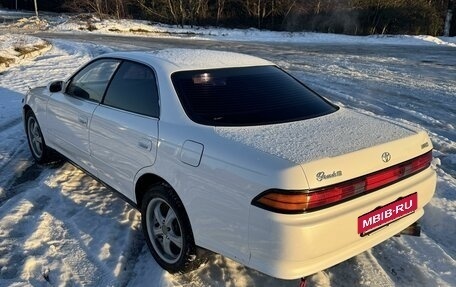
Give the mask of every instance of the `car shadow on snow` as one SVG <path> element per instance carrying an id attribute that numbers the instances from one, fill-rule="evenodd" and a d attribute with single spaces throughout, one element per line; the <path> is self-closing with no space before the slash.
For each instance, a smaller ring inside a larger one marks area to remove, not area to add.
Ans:
<path id="1" fill-rule="evenodd" d="M 33 161 L 27 145 L 27 141 L 22 122 L 21 109 L 21 101 L 23 94 L 1 87 L 0 88 L 0 136 L 2 139 L 0 142 L 0 206 L 6 201 L 19 193 L 23 190 L 21 186 L 36 179 L 44 169 L 33 162 Z"/>
<path id="2" fill-rule="evenodd" d="M 69 164 L 59 164 L 52 166 L 38 166 L 33 164 L 13 181 L 12 187 L 18 192 L 17 196 L 12 197 L 0 206 L 0 285 L 5 286 L 22 280 L 36 286 L 48 282 L 53 285 L 114 286 L 125 286 L 137 257 L 144 243 L 140 230 L 137 212 L 116 196 L 91 178 Z"/>
<path id="3" fill-rule="evenodd" d="M 31 182 L 40 176 L 44 168 L 31 161 L 27 161 L 16 162 L 16 167 L 13 171 L 13 176 L 8 178 L 6 181 L 5 186 L 3 193 L 0 198 L 0 207 L 8 200 L 21 192 L 25 190 L 24 184 L 25 185 Z"/>
<path id="4" fill-rule="evenodd" d="M 73 272 L 81 278 L 86 277 L 83 285 L 103 286 L 113 285 L 118 286 L 125 286 L 131 275 L 131 271 L 144 244 L 144 239 L 140 228 L 139 213 L 114 193 L 96 181 L 91 177 L 69 163 L 65 163 L 62 168 L 58 170 L 53 179 L 49 180 L 49 186 L 59 193 L 59 201 L 58 205 L 64 207 L 54 213 L 62 221 L 68 233 L 68 240 L 77 241 L 72 248 L 68 248 L 68 253 L 78 249 L 82 255 L 82 262 L 75 262 L 81 259 L 81 255 L 75 256 L 74 260 L 70 260 Z"/>

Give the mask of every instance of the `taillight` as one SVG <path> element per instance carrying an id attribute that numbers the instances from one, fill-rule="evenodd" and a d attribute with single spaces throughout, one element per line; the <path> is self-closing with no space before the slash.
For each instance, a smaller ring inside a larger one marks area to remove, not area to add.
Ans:
<path id="1" fill-rule="evenodd" d="M 392 182 L 392 181 L 396 181 L 400 179 L 404 173 L 403 168 L 399 166 L 395 166 L 395 167 L 376 173 L 369 175 L 365 178 L 365 187 L 366 191 L 369 190 L 373 190 L 386 185 Z"/>
<path id="2" fill-rule="evenodd" d="M 307 194 L 300 192 L 289 191 L 285 193 L 281 190 L 269 190 L 269 192 L 258 199 L 257 202 L 258 204 L 272 208 L 274 210 L 279 210 L 287 212 L 293 212 L 307 209 Z"/>
<path id="3" fill-rule="evenodd" d="M 369 193 L 397 182 L 421 171 L 430 166 L 432 159 L 432 150 L 427 153 L 405 162 L 364 176 L 330 186 L 313 190 L 297 191 L 290 191 L 275 189 L 267 190 L 252 200 L 252 204 L 265 209 L 281 213 L 301 213 L 310 211 L 333 205 L 354 197 Z"/>

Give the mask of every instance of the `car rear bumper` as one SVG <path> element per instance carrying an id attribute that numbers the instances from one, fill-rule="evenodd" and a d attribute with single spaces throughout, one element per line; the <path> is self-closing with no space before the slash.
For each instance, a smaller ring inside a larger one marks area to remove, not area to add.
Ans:
<path id="1" fill-rule="evenodd" d="M 424 213 L 423 207 L 430 201 L 434 193 L 436 184 L 436 173 L 431 167 L 419 173 L 395 184 L 374 192 L 338 205 L 321 210 L 304 214 L 294 215 L 278 214 L 252 206 L 249 219 L 249 245 L 251 256 L 248 266 L 272 276 L 283 279 L 294 279 L 309 275 L 332 266 L 350 258 L 378 244 L 400 232 L 419 219 Z M 363 237 L 358 234 L 358 217 L 413 193 L 418 193 L 418 206 L 415 212 L 389 224 L 382 228 Z"/>

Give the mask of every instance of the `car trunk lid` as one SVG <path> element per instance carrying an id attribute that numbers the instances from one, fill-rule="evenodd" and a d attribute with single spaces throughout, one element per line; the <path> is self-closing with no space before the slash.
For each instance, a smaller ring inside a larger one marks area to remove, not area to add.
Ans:
<path id="1" fill-rule="evenodd" d="M 420 132 L 406 137 L 341 155 L 333 157 L 329 157 L 301 164 L 311 190 L 317 189 L 360 177 L 393 167 L 424 154 L 432 149 L 431 141 L 425 132 Z"/>
<path id="2" fill-rule="evenodd" d="M 301 121 L 279 124 L 248 127 L 216 127 L 217 133 L 222 136 L 302 166 L 309 188 L 313 190 L 343 182 L 393 166 L 425 153 L 432 149 L 432 144 L 426 133 L 417 131 L 411 127 L 390 121 L 386 119 L 364 114 L 341 107 L 337 112 L 317 118 Z"/>
<path id="3" fill-rule="evenodd" d="M 341 156 L 368 148 L 415 135 L 417 132 L 409 127 L 395 123 L 373 116 L 366 115 L 341 107 L 338 111 L 324 116 L 300 121 L 279 124 L 241 127 L 216 127 L 216 131 L 219 135 L 297 164 L 302 164 Z M 362 168 L 357 172 L 364 172 Z"/>

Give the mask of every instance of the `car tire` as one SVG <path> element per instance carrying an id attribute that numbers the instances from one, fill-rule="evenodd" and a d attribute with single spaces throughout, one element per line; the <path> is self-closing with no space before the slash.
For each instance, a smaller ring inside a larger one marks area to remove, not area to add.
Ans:
<path id="1" fill-rule="evenodd" d="M 147 244 L 153 256 L 158 264 L 164 269 L 171 273 L 185 273 L 199 267 L 206 259 L 205 252 L 201 249 L 195 246 L 194 239 L 190 223 L 182 202 L 172 188 L 166 184 L 152 185 L 146 192 L 142 201 L 141 209 L 142 227 Z"/>
<path id="2" fill-rule="evenodd" d="M 32 110 L 27 110 L 25 117 L 25 125 L 27 138 L 29 147 L 31 151 L 33 157 L 37 163 L 41 164 L 50 162 L 52 159 L 51 150 L 47 146 L 41 130 L 40 126 L 36 117 Z"/>

